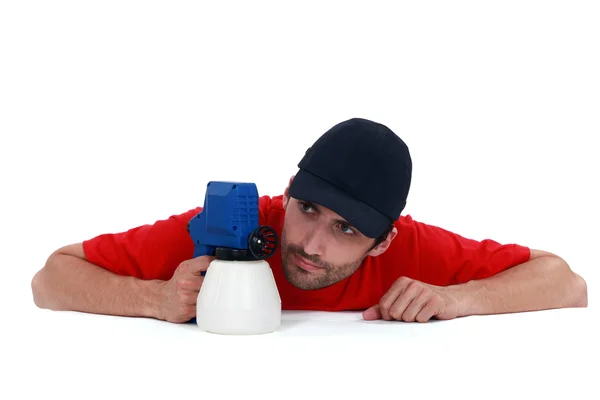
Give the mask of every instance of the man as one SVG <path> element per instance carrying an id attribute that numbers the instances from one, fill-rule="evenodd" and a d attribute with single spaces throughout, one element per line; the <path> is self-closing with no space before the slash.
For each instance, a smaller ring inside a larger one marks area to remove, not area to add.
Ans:
<path id="1" fill-rule="evenodd" d="M 259 224 L 274 227 L 281 238 L 281 246 L 269 260 L 285 310 L 362 310 L 364 319 L 376 319 L 425 322 L 431 319 L 450 319 L 462 316 L 587 306 L 586 282 L 570 269 L 566 262 L 554 254 L 515 244 L 501 244 L 492 240 L 474 241 L 440 228 L 415 221 L 409 216 L 399 216 L 406 204 L 412 176 L 412 161 L 406 144 L 386 126 L 369 120 L 355 118 L 334 126 L 310 147 L 298 165 L 299 170 L 281 196 L 259 198 Z M 56 250 L 32 280 L 34 302 L 42 308 L 127 316 L 151 317 L 171 322 L 186 322 L 195 316 L 195 304 L 203 279 L 203 275 L 214 256 L 193 257 L 193 244 L 186 228 L 188 221 L 202 209 L 196 209 L 117 234 L 105 234 Z"/>

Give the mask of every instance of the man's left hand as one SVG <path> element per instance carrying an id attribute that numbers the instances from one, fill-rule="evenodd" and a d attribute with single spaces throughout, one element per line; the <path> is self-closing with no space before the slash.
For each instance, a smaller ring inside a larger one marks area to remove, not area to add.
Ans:
<path id="1" fill-rule="evenodd" d="M 390 320 L 399 320 L 407 322 L 426 322 L 433 318 L 445 320 L 456 318 L 458 315 L 459 300 L 456 292 L 449 288 L 431 285 L 405 277 L 397 279 L 388 291 L 381 299 L 379 303 L 362 312 L 364 320 L 375 320 L 379 319 Z"/>

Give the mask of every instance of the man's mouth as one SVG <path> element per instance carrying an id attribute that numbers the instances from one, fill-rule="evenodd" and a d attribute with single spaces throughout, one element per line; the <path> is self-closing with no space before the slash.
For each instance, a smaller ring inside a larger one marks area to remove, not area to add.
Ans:
<path id="1" fill-rule="evenodd" d="M 296 264 L 301 268 L 307 271 L 314 271 L 321 270 L 324 269 L 320 267 L 314 264 L 313 264 L 301 256 L 294 253 L 293 257 Z"/>

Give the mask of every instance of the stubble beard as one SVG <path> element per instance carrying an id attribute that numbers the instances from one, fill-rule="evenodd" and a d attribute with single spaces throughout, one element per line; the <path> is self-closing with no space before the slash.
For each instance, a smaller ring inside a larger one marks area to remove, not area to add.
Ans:
<path id="1" fill-rule="evenodd" d="M 281 246 L 282 268 L 285 276 L 288 282 L 299 289 L 308 290 L 315 290 L 325 288 L 334 284 L 346 278 L 356 271 L 360 265 L 364 257 L 355 262 L 339 265 L 333 265 L 308 254 L 300 247 L 294 244 L 288 243 L 284 232 L 282 232 L 281 239 Z M 292 256 L 297 254 L 319 267 L 323 268 L 323 271 L 319 271 L 318 275 L 314 272 L 305 271 L 294 263 Z"/>

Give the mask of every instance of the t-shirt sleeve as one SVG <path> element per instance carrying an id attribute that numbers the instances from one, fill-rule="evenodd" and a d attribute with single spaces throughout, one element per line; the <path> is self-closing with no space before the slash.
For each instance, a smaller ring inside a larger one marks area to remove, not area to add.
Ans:
<path id="1" fill-rule="evenodd" d="M 136 277 L 142 279 L 158 279 L 169 280 L 180 263 L 193 257 L 194 247 L 193 242 L 187 230 L 187 224 L 193 216 L 200 212 L 202 208 L 196 208 L 180 214 L 171 216 L 166 219 L 133 228 L 123 232 L 102 234 L 88 240 L 83 241 L 83 248 L 87 261 L 120 275 Z"/>
<path id="2" fill-rule="evenodd" d="M 530 257 L 530 251 L 528 247 L 512 243 L 508 244 L 503 244 L 491 239 L 475 240 L 467 238 L 439 227 L 415 221 L 409 216 L 395 221 L 399 232 L 389 249 L 382 256 L 389 252 L 384 262 L 390 282 L 404 275 L 423 282 L 441 286 L 445 286 L 464 283 L 473 280 L 485 279 L 524 262 L 528 261 Z"/>

